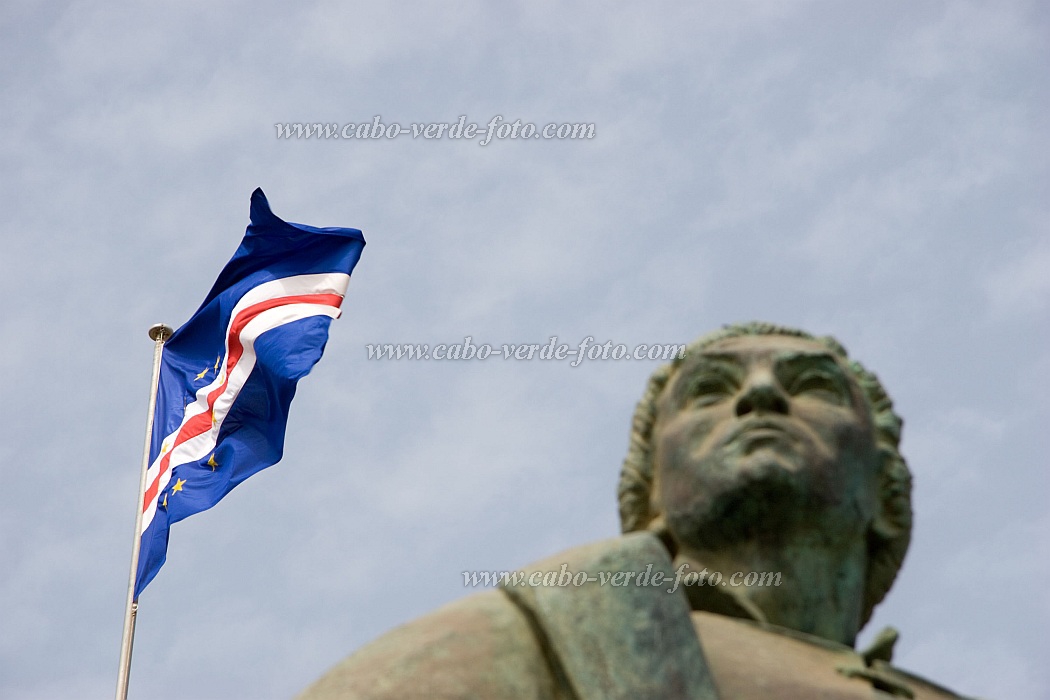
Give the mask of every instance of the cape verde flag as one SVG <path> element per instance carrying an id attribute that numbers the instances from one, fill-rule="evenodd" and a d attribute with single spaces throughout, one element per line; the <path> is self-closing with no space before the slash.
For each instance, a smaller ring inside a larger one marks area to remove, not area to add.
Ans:
<path id="1" fill-rule="evenodd" d="M 143 519 L 135 598 L 155 576 L 165 561 L 169 525 L 213 506 L 240 481 L 281 460 L 288 410 L 298 380 L 307 374 L 323 353 L 331 320 L 338 317 L 349 279 L 365 244 L 361 231 L 347 228 L 319 228 L 286 222 L 273 214 L 261 189 L 256 189 L 251 197 L 250 222 L 243 240 L 195 315 L 172 335 L 163 348 L 146 487 L 142 501 Z"/>

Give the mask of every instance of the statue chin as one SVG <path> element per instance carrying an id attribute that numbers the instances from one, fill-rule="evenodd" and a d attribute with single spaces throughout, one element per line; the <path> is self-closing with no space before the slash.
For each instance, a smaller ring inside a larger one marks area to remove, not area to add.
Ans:
<path id="1" fill-rule="evenodd" d="M 730 469 L 696 470 L 689 474 L 681 473 L 667 474 L 660 488 L 661 511 L 665 511 L 668 526 L 680 543 L 708 548 L 742 542 L 761 535 L 763 539 L 796 532 L 807 524 L 820 522 L 822 506 L 813 499 L 813 489 L 807 486 L 807 473 L 798 466 L 794 453 L 762 448 L 735 457 Z"/>
<path id="2" fill-rule="evenodd" d="M 675 504 L 667 508 L 666 519 L 669 530 L 679 543 L 688 547 L 707 549 L 726 546 L 759 538 L 774 541 L 797 531 L 818 514 L 809 512 L 814 508 L 801 484 L 798 473 L 784 467 L 779 459 L 752 459 L 745 470 L 736 471 L 730 484 L 723 481 L 708 491 L 709 496 L 684 504 Z"/>

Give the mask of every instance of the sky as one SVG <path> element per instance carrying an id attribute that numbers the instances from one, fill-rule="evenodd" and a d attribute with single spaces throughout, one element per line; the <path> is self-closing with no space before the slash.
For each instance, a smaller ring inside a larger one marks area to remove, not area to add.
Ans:
<path id="1" fill-rule="evenodd" d="M 615 490 L 633 409 L 657 361 L 369 361 L 368 344 L 507 343 L 685 343 L 726 323 L 762 319 L 835 336 L 883 381 L 905 421 L 902 450 L 914 474 L 915 533 L 902 573 L 861 637 L 861 645 L 887 624 L 901 630 L 894 663 L 968 695 L 1018 699 L 1050 699 L 1050 516 L 1047 509 L 1050 402 L 1050 190 L 1048 186 L 1050 13 L 1038 2 L 431 3 L 5 2 L 0 17 L 1 358 L 6 378 L 0 419 L 0 698 L 112 698 L 116 680 L 152 354 L 148 326 L 186 322 L 241 239 L 252 189 L 262 186 L 279 217 L 312 225 L 360 227 L 368 242 L 321 363 L 298 385 L 282 462 L 242 484 L 213 509 L 173 526 L 166 565 L 142 595 L 130 682 L 131 698 L 290 698 L 355 649 L 396 626 L 477 591 L 464 585 L 464 570 L 509 570 L 618 532 Z M 283 123 L 476 123 L 483 129 L 497 114 L 506 122 L 595 125 L 591 139 L 424 139 L 277 138 Z"/>

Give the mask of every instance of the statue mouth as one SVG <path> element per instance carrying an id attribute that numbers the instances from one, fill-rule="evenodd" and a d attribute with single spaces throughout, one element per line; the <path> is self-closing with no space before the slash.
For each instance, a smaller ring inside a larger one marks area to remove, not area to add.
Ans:
<path id="1" fill-rule="evenodd" d="M 756 418 L 745 420 L 731 431 L 725 442 L 730 443 L 741 441 L 754 441 L 781 440 L 785 439 L 798 440 L 800 437 L 794 429 L 786 421 L 768 418 Z"/>
<path id="2" fill-rule="evenodd" d="M 758 418 L 744 419 L 739 425 L 732 427 L 723 444 L 724 448 L 738 457 L 752 456 L 760 452 L 769 451 L 786 458 L 790 454 L 792 463 L 805 453 L 809 452 L 811 441 L 804 431 L 787 420 L 763 416 Z"/>

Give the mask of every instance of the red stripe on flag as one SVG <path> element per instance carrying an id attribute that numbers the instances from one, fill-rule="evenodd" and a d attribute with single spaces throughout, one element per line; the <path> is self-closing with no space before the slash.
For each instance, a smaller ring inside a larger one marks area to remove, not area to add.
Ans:
<path id="1" fill-rule="evenodd" d="M 225 392 L 232 372 L 243 353 L 243 345 L 240 340 L 240 333 L 249 322 L 264 311 L 281 306 L 300 303 L 324 305 L 339 309 L 344 298 L 338 294 L 320 293 L 314 294 L 280 297 L 263 301 L 245 308 L 232 319 L 227 336 L 228 350 L 224 383 L 207 396 L 207 411 L 184 421 L 177 434 L 171 449 L 162 457 L 157 475 L 146 489 L 143 500 L 143 513 L 147 510 L 157 496 L 159 489 L 159 482 L 169 468 L 171 455 L 177 446 L 206 432 L 212 428 L 212 413 L 216 399 Z"/>

